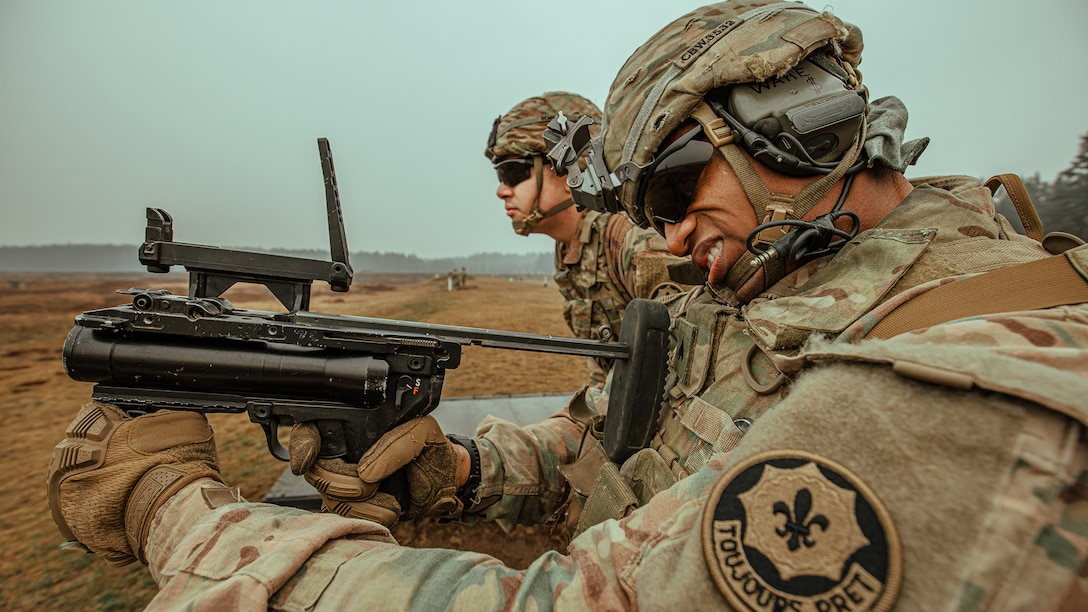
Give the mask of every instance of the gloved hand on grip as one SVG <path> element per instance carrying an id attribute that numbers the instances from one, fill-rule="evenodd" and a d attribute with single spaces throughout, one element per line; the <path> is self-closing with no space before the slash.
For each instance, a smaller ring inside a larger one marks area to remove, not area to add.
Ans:
<path id="1" fill-rule="evenodd" d="M 399 425 L 388 432 L 363 455 L 357 466 L 338 459 L 317 459 L 321 436 L 313 423 L 297 423 L 290 434 L 291 472 L 302 475 L 321 493 L 324 509 L 345 516 L 370 519 L 390 527 L 402 516 L 408 519 L 423 517 L 458 518 L 464 510 L 463 503 L 457 496 L 461 455 L 454 444 L 446 438 L 436 420 L 428 415 Z M 409 506 L 404 509 L 394 496 L 378 490 L 380 483 L 403 468 L 407 482 Z"/>
<path id="2" fill-rule="evenodd" d="M 292 428 L 289 444 L 291 473 L 302 476 L 320 493 L 322 500 L 322 510 L 348 517 L 370 520 L 392 528 L 402 514 L 400 504 L 394 496 L 378 490 L 378 484 L 366 484 L 359 478 L 357 465 L 345 462 L 341 459 L 317 459 L 320 446 L 320 436 L 318 428 L 312 423 L 296 423 Z"/>
<path id="3" fill-rule="evenodd" d="M 147 563 L 143 551 L 155 512 L 173 495 L 186 485 L 200 478 L 209 478 L 222 482 L 212 430 L 201 413 L 162 411 L 134 418 L 112 405 L 93 402 L 84 406 L 66 430 L 67 437 L 56 446 L 47 472 L 48 498 L 54 521 L 64 538 L 104 557 L 110 565 L 121 566 L 137 560 Z"/>

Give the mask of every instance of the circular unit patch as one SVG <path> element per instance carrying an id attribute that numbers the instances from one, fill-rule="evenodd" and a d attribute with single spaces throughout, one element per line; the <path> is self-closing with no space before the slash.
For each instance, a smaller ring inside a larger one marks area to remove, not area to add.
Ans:
<path id="1" fill-rule="evenodd" d="M 817 611 L 889 610 L 898 594 L 902 576 L 902 554 L 899 537 L 888 511 L 869 487 L 843 465 L 804 451 L 778 450 L 758 454 L 731 468 L 716 485 L 705 508 L 702 527 L 704 554 L 716 585 L 732 605 L 743 610 L 808 610 Z"/>

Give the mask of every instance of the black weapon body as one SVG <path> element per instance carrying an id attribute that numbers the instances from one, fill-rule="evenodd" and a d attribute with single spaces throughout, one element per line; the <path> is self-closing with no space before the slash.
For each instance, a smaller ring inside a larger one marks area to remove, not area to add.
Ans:
<path id="1" fill-rule="evenodd" d="M 605 451 L 618 462 L 649 443 L 662 402 L 670 318 L 663 303 L 635 299 L 628 305 L 619 341 L 603 341 L 308 312 L 311 281 L 324 279 L 336 291 L 348 291 L 352 277 L 329 142 L 319 138 L 330 234 L 331 262 L 173 242 L 173 220 L 165 210 L 147 208 L 147 228 L 139 259 L 151 272 L 168 272 L 172 265 L 184 265 L 190 274 L 188 296 L 178 296 L 163 290 L 133 289 L 118 291 L 131 296 L 131 303 L 79 314 L 63 348 L 65 371 L 75 380 L 95 383 L 92 399 L 117 405 L 132 415 L 168 409 L 215 413 L 243 413 L 263 428 L 270 454 L 286 462 L 290 455 L 279 439 L 279 428 L 302 422 L 315 422 L 322 436 L 319 457 L 355 462 L 391 427 L 430 412 L 439 404 L 445 372 L 459 366 L 464 345 L 589 356 L 613 360 L 615 370 Z M 288 312 L 239 309 L 220 295 L 238 282 L 265 285 Z"/>
<path id="2" fill-rule="evenodd" d="M 289 313 L 236 309 L 224 298 L 195 299 L 159 291 L 132 289 L 133 303 L 79 314 L 62 350 L 65 369 L 73 379 L 97 383 L 92 394 L 94 400 L 117 404 L 132 415 L 162 409 L 190 410 L 206 413 L 245 413 L 264 430 L 270 453 L 282 460 L 290 458 L 277 436 L 278 428 L 300 422 L 316 422 L 322 434 L 321 457 L 355 461 L 391 427 L 433 410 L 439 403 L 445 372 L 460 365 L 463 345 L 580 355 L 627 361 L 631 342 L 604 342 L 552 336 L 299 311 Z"/>

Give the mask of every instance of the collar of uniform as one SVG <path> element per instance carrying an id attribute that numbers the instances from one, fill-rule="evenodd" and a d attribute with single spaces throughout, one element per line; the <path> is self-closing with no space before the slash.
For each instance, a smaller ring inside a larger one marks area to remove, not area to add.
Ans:
<path id="1" fill-rule="evenodd" d="M 576 230 L 574 240 L 570 245 L 560 245 L 560 259 L 565 265 L 570 266 L 578 263 L 582 258 L 582 252 L 584 245 L 590 241 L 594 222 L 601 213 L 596 211 L 584 210 Z"/>
<path id="2" fill-rule="evenodd" d="M 878 226 L 859 235 L 833 257 L 811 262 L 795 271 L 771 288 L 768 294 L 782 296 L 773 299 L 757 298 L 743 309 L 751 337 L 766 350 L 790 350 L 799 348 L 813 333 L 838 334 L 882 301 L 890 290 L 923 253 L 938 231 L 934 228 L 914 228 L 908 229 L 882 228 Z"/>
<path id="3" fill-rule="evenodd" d="M 813 261 L 793 272 L 765 293 L 776 299 L 756 299 L 744 308 L 752 338 L 765 349 L 789 350 L 799 348 L 812 333 L 837 334 L 886 298 L 888 292 L 936 239 L 947 242 L 977 235 L 993 234 L 996 239 L 999 228 L 995 223 L 994 204 L 989 192 L 977 178 L 965 176 L 933 176 L 910 180 L 914 190 L 873 229 L 860 234 L 836 256 Z"/>

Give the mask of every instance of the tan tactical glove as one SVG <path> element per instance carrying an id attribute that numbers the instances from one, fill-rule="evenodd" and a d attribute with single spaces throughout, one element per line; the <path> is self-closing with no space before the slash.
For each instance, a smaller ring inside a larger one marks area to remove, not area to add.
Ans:
<path id="1" fill-rule="evenodd" d="M 392 528 L 401 516 L 401 507 L 395 497 L 378 490 L 378 484 L 365 483 L 359 478 L 357 465 L 338 459 L 317 459 L 320 443 L 319 429 L 312 423 L 296 423 L 291 430 L 289 445 L 291 471 L 296 475 L 301 475 L 320 493 L 322 500 L 322 510 L 348 517 L 370 520 Z"/>
<path id="2" fill-rule="evenodd" d="M 410 519 L 421 517 L 455 518 L 461 515 L 463 505 L 457 494 L 458 454 L 433 417 L 425 416 L 405 423 L 389 431 L 364 454 L 357 466 L 338 460 L 315 460 L 320 439 L 316 426 L 298 423 L 292 431 L 290 445 L 292 472 L 301 473 L 322 494 L 324 509 L 346 516 L 374 520 L 391 527 L 400 516 Z M 410 506 L 404 510 L 392 495 L 377 491 L 380 483 L 402 468 L 407 478 Z"/>
<path id="3" fill-rule="evenodd" d="M 436 420 L 430 416 L 425 416 L 400 425 L 387 433 L 363 455 L 358 465 L 359 476 L 364 482 L 378 484 L 403 467 L 406 473 L 411 503 L 402 516 L 409 519 L 422 517 L 453 518 L 459 517 L 463 510 L 463 504 L 457 496 L 457 478 L 459 459 L 453 444 L 446 438 Z"/>
<path id="4" fill-rule="evenodd" d="M 122 566 L 137 560 L 147 563 L 143 551 L 151 521 L 156 511 L 169 497 L 194 480 L 206 477 L 222 482 L 212 431 L 203 415 L 195 413 L 162 411 L 132 419 L 115 406 L 93 402 L 84 406 L 66 431 L 67 438 L 55 447 L 47 473 L 48 499 L 54 521 L 64 537 L 104 557 L 111 566 Z"/>

